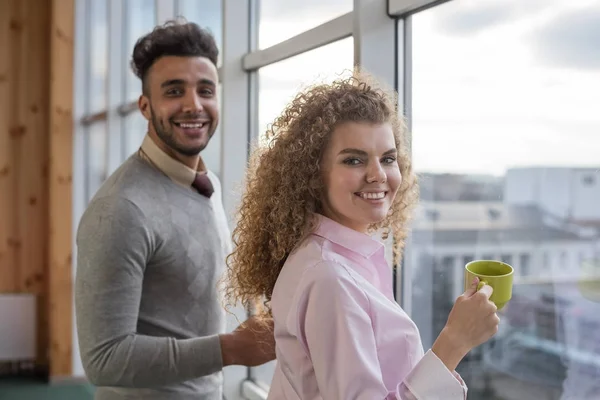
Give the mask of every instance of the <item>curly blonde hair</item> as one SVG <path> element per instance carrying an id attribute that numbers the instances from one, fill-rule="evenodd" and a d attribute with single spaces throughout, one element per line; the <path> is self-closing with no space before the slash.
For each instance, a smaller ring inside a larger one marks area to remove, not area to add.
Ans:
<path id="1" fill-rule="evenodd" d="M 246 178 L 246 187 L 238 212 L 238 221 L 233 233 L 235 249 L 227 258 L 228 275 L 225 284 L 225 296 L 229 306 L 240 302 L 248 307 L 254 306 L 259 315 L 269 316 L 271 311 L 269 304 L 277 278 L 287 258 L 296 246 L 314 230 L 316 221 L 315 213 L 320 213 L 325 190 L 321 168 L 321 159 L 331 134 L 336 127 L 344 122 L 390 123 L 394 132 L 399 165 L 403 180 L 387 217 L 382 221 L 370 227 L 370 233 L 381 231 L 384 240 L 391 232 L 394 240 L 394 265 L 399 261 L 407 233 L 408 220 L 418 196 L 416 180 L 407 151 L 405 123 L 398 117 L 395 94 L 387 91 L 374 79 L 364 72 L 356 70 L 350 78 L 340 78 L 332 83 L 315 85 L 299 93 L 267 130 L 266 139 L 268 143 L 253 150 Z"/>

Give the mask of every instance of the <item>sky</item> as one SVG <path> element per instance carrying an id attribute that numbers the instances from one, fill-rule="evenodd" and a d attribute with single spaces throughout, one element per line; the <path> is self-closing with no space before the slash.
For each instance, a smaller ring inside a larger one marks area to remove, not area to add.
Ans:
<path id="1" fill-rule="evenodd" d="M 509 168 L 532 166 L 600 166 L 600 50 L 600 0 L 454 0 L 413 16 L 413 155 L 416 169 L 423 172 L 479 173 L 501 175 Z M 344 40 L 260 69 L 259 122 L 261 132 L 282 109 L 301 86 L 317 81 L 329 80 L 338 73 L 352 66 L 352 38 Z M 352 0 L 311 1 L 300 3 L 262 0 L 259 48 L 267 47 L 351 10 Z"/>

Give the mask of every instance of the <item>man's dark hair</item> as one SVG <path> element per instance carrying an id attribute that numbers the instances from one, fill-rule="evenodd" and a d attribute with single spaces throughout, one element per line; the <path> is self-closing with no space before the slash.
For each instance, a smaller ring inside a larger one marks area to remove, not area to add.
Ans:
<path id="1" fill-rule="evenodd" d="M 134 47 L 132 56 L 131 67 L 136 76 L 141 79 L 144 94 L 148 93 L 146 86 L 146 79 L 147 73 L 156 60 L 164 56 L 201 57 L 207 57 L 216 67 L 219 52 L 213 35 L 207 30 L 202 28 L 196 24 L 180 19 L 176 20 L 168 21 L 164 24 L 156 27 L 153 31 L 138 39 Z"/>

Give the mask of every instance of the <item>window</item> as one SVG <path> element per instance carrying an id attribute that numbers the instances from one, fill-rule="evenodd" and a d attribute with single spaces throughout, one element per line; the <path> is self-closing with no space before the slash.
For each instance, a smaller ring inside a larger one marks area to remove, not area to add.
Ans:
<path id="1" fill-rule="evenodd" d="M 567 263 L 568 257 L 567 253 L 566 251 L 562 251 L 560 254 L 559 264 L 558 268 L 562 271 L 566 272 L 567 271 L 570 269 Z"/>
<path id="2" fill-rule="evenodd" d="M 530 273 L 530 255 L 528 254 L 521 254 L 520 257 L 519 265 L 520 271 L 521 276 L 528 276 Z"/>
<path id="3" fill-rule="evenodd" d="M 259 99 L 258 120 L 259 128 L 258 133 L 262 136 L 266 131 L 268 125 L 282 112 L 284 108 L 302 88 L 317 82 L 332 81 L 345 71 L 353 69 L 353 38 L 347 38 L 285 60 L 262 68 L 258 70 Z"/>
<path id="4" fill-rule="evenodd" d="M 477 349 L 458 369 L 469 385 L 469 399 L 556 398 L 586 398 L 586 391 L 599 381 L 600 341 L 594 333 L 600 322 L 595 304 L 585 303 L 578 288 L 565 282 L 578 250 L 599 258 L 598 242 L 580 240 L 575 229 L 565 233 L 560 226 L 599 222 L 597 182 L 600 115 L 596 110 L 600 100 L 599 64 L 594 38 L 599 25 L 600 0 L 577 2 L 562 0 L 524 2 L 517 0 L 452 0 L 412 15 L 410 24 L 398 24 L 410 31 L 410 69 L 396 68 L 409 74 L 397 78 L 411 88 L 407 95 L 413 134 L 412 153 L 417 173 L 428 178 L 422 194 L 423 220 L 415 219 L 403 270 L 407 310 L 418 325 L 426 348 L 430 346 L 447 318 L 457 288 L 463 286 L 456 268 L 476 258 L 494 258 L 509 254 L 522 276 L 535 277 L 540 283 L 515 283 L 513 308 L 503 310 L 501 331 L 493 341 Z M 141 89 L 139 80 L 128 70 L 134 41 L 158 22 L 180 15 L 211 30 L 221 48 L 226 34 L 245 44 L 250 35 L 223 22 L 223 12 L 232 13 L 232 2 L 209 0 L 129 0 L 123 3 L 104 0 L 76 0 L 85 7 L 84 47 L 82 82 L 78 82 L 86 114 L 97 114 L 94 122 L 80 126 L 85 132 L 80 154 L 85 153 L 85 164 L 77 167 L 85 177 L 86 198 L 91 197 L 105 178 L 116 149 L 124 159 L 139 147 L 146 130 L 146 122 L 137 110 L 121 115 L 114 110 L 137 99 Z M 319 81 L 329 81 L 353 66 L 354 38 L 346 38 L 257 70 L 258 103 L 253 118 L 259 135 L 303 86 Z M 353 11 L 353 0 L 251 0 L 256 6 L 258 48 L 264 49 Z M 220 154 L 228 149 L 217 132 L 203 155 L 211 170 L 226 164 L 229 179 L 223 187 L 231 187 L 237 163 Z M 235 398 L 247 371 L 232 368 L 234 379 L 225 378 L 227 398 Z M 250 378 L 263 386 L 271 383 L 273 363 L 250 369 Z M 119 104 L 112 94 L 109 104 L 106 88 L 116 85 L 123 93 Z M 238 98 L 223 99 L 226 104 L 237 103 L 247 106 L 245 85 Z M 109 29 L 122 14 L 122 41 Z M 107 136 L 107 114 L 119 119 Z M 235 108 L 221 119 L 238 118 Z M 579 312 L 562 315 L 568 304 Z M 233 202 L 231 193 L 224 193 L 225 201 Z M 562 252 L 574 256 L 561 262 Z M 249 6 L 234 11 L 247 14 Z M 574 186 L 586 188 L 573 194 Z M 114 146 L 114 136 L 122 146 Z M 362 37 L 364 45 L 373 45 Z"/>
<path id="5" fill-rule="evenodd" d="M 187 20 L 195 23 L 204 28 L 209 30 L 213 35 L 219 49 L 219 58 L 218 65 L 221 65 L 222 55 L 222 4 L 222 0 L 204 0 L 200 1 L 196 0 L 178 0 L 178 9 L 175 14 L 182 16 Z"/>
<path id="6" fill-rule="evenodd" d="M 551 261 L 549 253 L 547 251 L 543 253 L 542 269 L 549 270 L 551 269 Z"/>
<path id="7" fill-rule="evenodd" d="M 576 257 L 567 256 L 581 250 L 591 253 L 593 243 L 576 231 L 563 228 L 580 221 L 600 223 L 600 209 L 588 205 L 600 203 L 600 191 L 576 192 L 573 176 L 600 168 L 598 159 L 600 116 L 593 105 L 600 104 L 599 60 L 592 37 L 597 37 L 600 24 L 600 1 L 575 2 L 560 0 L 539 2 L 534 6 L 515 0 L 453 0 L 412 15 L 411 78 L 412 149 L 416 173 L 430 177 L 444 196 L 430 196 L 421 201 L 425 207 L 444 207 L 436 226 L 415 218 L 412 229 L 411 254 L 420 254 L 425 249 L 433 249 L 435 259 L 454 249 L 479 249 L 483 259 L 492 256 L 516 262 L 522 276 L 535 276 L 535 280 L 515 280 L 513 291 L 514 306 L 502 310 L 500 331 L 495 338 L 477 349 L 481 356 L 462 363 L 458 368 L 469 387 L 469 399 L 566 398 L 594 398 L 600 396 L 600 352 L 586 351 L 584 356 L 577 347 L 583 339 L 596 342 L 587 348 L 600 348 L 600 339 L 585 321 L 600 321 L 598 308 L 585 299 L 569 277 Z M 448 314 L 435 299 L 455 284 L 450 274 L 432 286 L 425 278 L 403 283 L 411 286 L 413 296 L 411 313 L 421 331 L 426 349 L 437 336 L 441 326 L 437 322 Z M 557 256 L 555 269 L 536 276 L 530 261 L 539 258 L 543 266 L 549 267 L 549 251 Z M 436 271 L 436 267 L 407 258 L 405 268 L 414 268 L 422 278 Z M 493 196 L 472 196 L 468 193 L 497 194 Z M 518 253 L 518 261 L 507 258 Z M 582 201 L 579 196 L 593 196 Z M 526 318 L 523 309 L 532 315 Z"/>
<path id="8" fill-rule="evenodd" d="M 86 71 L 88 75 L 89 95 L 87 112 L 91 114 L 99 112 L 103 110 L 107 107 L 107 94 L 108 56 L 108 2 L 103 0 L 89 2 L 90 8 L 90 43 L 88 52 L 89 58 L 89 70 Z"/>
<path id="9" fill-rule="evenodd" d="M 442 260 L 441 263 L 443 269 L 448 270 L 453 268 L 454 266 L 454 262 L 455 258 L 452 256 L 443 256 L 441 260 Z"/>
<path id="10" fill-rule="evenodd" d="M 352 11 L 353 7 L 353 0 L 257 0 L 259 5 L 259 32 L 258 36 L 259 40 L 259 48 L 266 48 L 283 41 L 335 18 Z M 321 66 L 325 66 L 324 62 Z"/>
<path id="11" fill-rule="evenodd" d="M 125 4 L 126 34 L 127 38 L 125 42 L 126 48 L 124 49 L 125 59 L 124 67 L 127 71 L 126 76 L 125 102 L 137 100 L 141 93 L 141 82 L 132 71 L 130 67 L 131 58 L 136 41 L 143 35 L 150 32 L 153 28 L 156 22 L 156 0 L 128 0 Z"/>
<path id="12" fill-rule="evenodd" d="M 139 149 L 147 132 L 148 122 L 137 109 L 126 116 L 124 120 L 124 153 L 125 151 L 124 158 L 129 156 Z"/>
<path id="13" fill-rule="evenodd" d="M 464 255 L 463 258 L 463 265 L 465 266 L 470 262 L 474 261 L 474 256 L 472 255 Z"/>
<path id="14" fill-rule="evenodd" d="M 87 133 L 87 158 L 89 161 L 87 177 L 87 199 L 89 202 L 106 178 L 107 172 L 107 127 L 105 121 L 100 121 L 89 126 Z"/>

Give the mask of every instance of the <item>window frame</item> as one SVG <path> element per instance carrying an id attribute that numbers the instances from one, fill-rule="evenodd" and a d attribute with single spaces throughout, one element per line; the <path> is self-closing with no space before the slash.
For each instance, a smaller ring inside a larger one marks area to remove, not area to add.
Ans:
<path id="1" fill-rule="evenodd" d="M 257 71 L 261 68 L 350 36 L 354 37 L 354 64 L 362 66 L 391 86 L 400 93 L 398 111 L 403 114 L 410 130 L 411 122 L 411 25 L 410 14 L 443 2 L 427 0 L 389 0 L 378 7 L 376 3 L 369 0 L 354 0 L 354 10 L 270 47 L 250 52 L 243 57 L 242 66 L 252 83 L 249 95 L 251 112 L 249 122 L 252 141 L 258 140 L 258 86 L 256 80 Z M 242 384 L 242 392 L 245 399 L 254 400 L 266 399 L 268 389 L 264 382 L 257 382 L 250 367 L 248 379 Z M 394 283 L 396 299 L 402 305 L 410 305 L 410 288 L 403 288 L 402 281 L 410 278 L 410 271 L 406 271 L 402 266 L 394 266 Z M 258 22 L 255 15 L 250 21 L 252 33 L 257 36 Z M 408 245 L 404 252 L 408 254 L 411 250 Z"/>
<path id="2" fill-rule="evenodd" d="M 410 128 L 410 54 L 410 13 L 447 1 L 419 0 L 390 0 L 383 2 L 368 0 L 354 0 L 354 10 L 270 47 L 258 50 L 258 12 L 259 0 L 251 0 L 242 4 L 232 0 L 222 0 L 222 65 L 219 69 L 223 97 L 220 139 L 221 143 L 220 166 L 224 205 L 231 227 L 235 225 L 232 215 L 240 200 L 240 196 L 236 189 L 243 180 L 251 146 L 258 137 L 258 69 L 348 37 L 354 37 L 354 61 L 379 77 L 399 92 L 399 111 L 404 114 Z M 76 0 L 75 87 L 75 98 L 84 100 L 73 107 L 75 127 L 73 193 L 74 232 L 92 194 L 86 192 L 89 163 L 89 128 L 97 123 L 106 122 L 107 158 L 107 174 L 112 173 L 126 157 L 125 150 L 124 124 L 127 116 L 138 110 L 136 101 L 126 101 L 127 59 L 130 50 L 123 43 L 123 35 L 127 30 L 127 15 L 126 4 L 120 0 Z M 106 1 L 108 5 L 108 64 L 105 109 L 90 114 L 90 45 L 91 1 Z M 247 399 L 265 399 L 268 390 L 263 383 L 255 382 L 251 368 L 226 368 L 225 373 L 225 394 L 230 398 L 240 397 L 240 387 L 234 382 L 241 382 L 241 395 Z M 155 25 L 177 16 L 180 0 L 155 0 Z M 410 279 L 410 273 L 399 266 L 395 275 L 395 292 L 401 305 L 410 300 L 410 293 L 402 288 L 402 279 Z M 235 316 L 228 316 L 228 331 L 247 315 L 247 310 L 235 310 Z M 74 351 L 74 374 L 84 375 L 78 351 Z M 246 146 L 225 147 L 226 143 L 246 143 Z M 78 348 L 76 331 L 74 334 L 74 348 Z M 74 256 L 73 267 L 74 273 L 76 256 Z"/>

